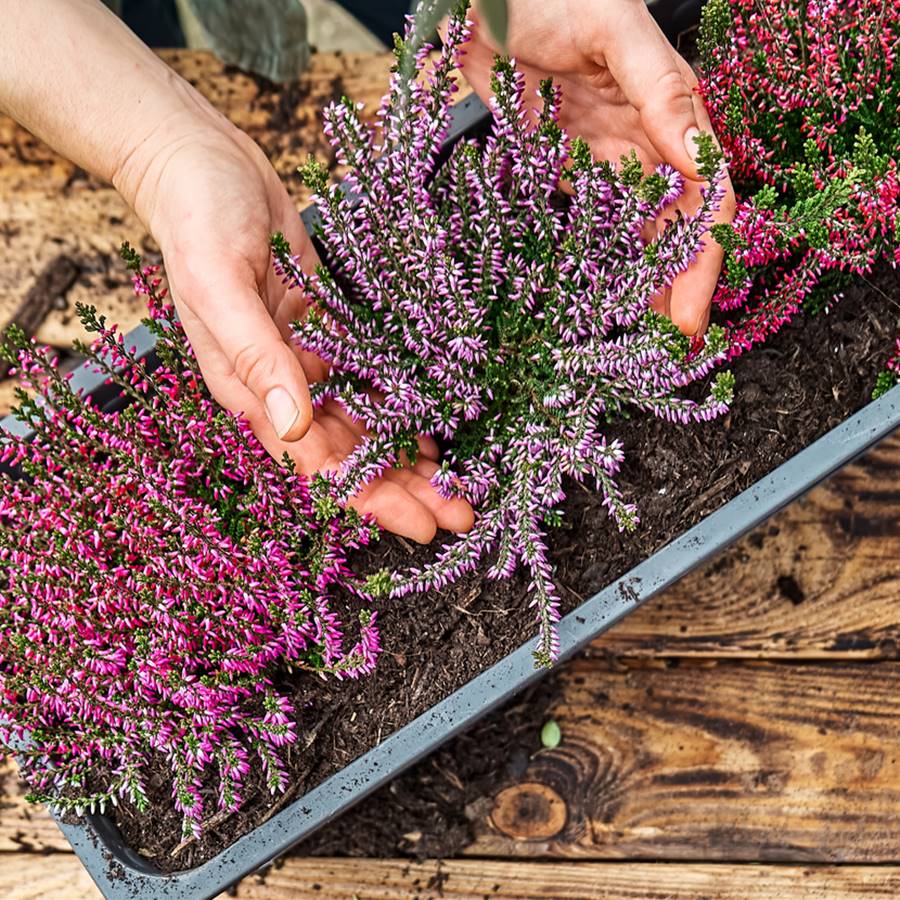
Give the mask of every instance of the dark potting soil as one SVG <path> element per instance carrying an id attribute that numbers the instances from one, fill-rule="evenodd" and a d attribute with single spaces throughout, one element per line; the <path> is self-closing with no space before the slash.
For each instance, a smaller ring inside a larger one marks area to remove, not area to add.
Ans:
<path id="1" fill-rule="evenodd" d="M 867 403 L 877 372 L 883 368 L 900 328 L 900 274 L 885 267 L 866 280 L 855 283 L 830 313 L 799 318 L 764 346 L 735 361 L 736 393 L 731 413 L 716 422 L 678 426 L 643 415 L 609 429 L 625 443 L 626 456 L 619 483 L 626 496 L 638 504 L 642 524 L 633 535 L 620 535 L 608 518 L 597 494 L 571 483 L 564 506 L 565 524 L 550 536 L 550 545 L 564 611 L 569 611 Z M 535 634 L 523 575 L 492 583 L 476 573 L 441 591 L 382 603 L 379 615 L 384 651 L 375 674 L 359 681 L 324 681 L 300 674 L 280 685 L 291 694 L 299 716 L 300 742 L 289 751 L 290 785 L 287 796 L 271 798 L 255 770 L 244 785 L 245 806 L 239 813 L 211 821 L 202 839 L 181 848 L 181 816 L 174 810 L 162 759 L 148 782 L 151 812 L 140 816 L 125 802 L 114 813 L 126 843 L 166 872 L 195 867 L 353 760 Z M 539 745 L 539 733 L 552 693 L 552 678 L 526 701 L 520 699 L 304 843 L 300 851 L 308 854 L 441 856 L 452 854 L 470 839 L 464 808 L 507 775 L 515 775 Z M 387 536 L 358 563 L 366 570 L 420 564 L 435 551 Z"/>

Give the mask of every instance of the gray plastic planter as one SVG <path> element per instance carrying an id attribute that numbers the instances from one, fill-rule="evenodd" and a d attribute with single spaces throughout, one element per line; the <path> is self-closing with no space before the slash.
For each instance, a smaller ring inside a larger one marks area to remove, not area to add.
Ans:
<path id="1" fill-rule="evenodd" d="M 516 650 L 362 756 L 201 866 L 179 873 L 164 876 L 124 843 L 110 818 L 92 814 L 78 824 L 58 824 L 105 897 L 118 899 L 210 898 L 278 856 L 407 768 L 546 673 L 533 667 L 531 642 Z M 559 623 L 561 659 L 570 657 L 613 624 L 879 441 L 900 425 L 900 385 L 847 420 L 578 607 Z M 468 100 L 459 105 L 449 142 L 484 123 L 486 111 L 478 101 Z M 87 391 L 103 391 L 103 378 L 84 366 L 75 376 L 75 385 Z M 138 328 L 128 336 L 141 355 L 153 353 L 153 339 L 145 329 Z M 1 427 L 22 434 L 22 425 L 6 418 Z M 314 217 L 307 211 L 303 218 L 311 228 Z"/>

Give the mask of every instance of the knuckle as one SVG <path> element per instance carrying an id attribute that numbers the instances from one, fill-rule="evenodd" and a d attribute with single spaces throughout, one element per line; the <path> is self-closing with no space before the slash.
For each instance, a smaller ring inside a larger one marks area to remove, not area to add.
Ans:
<path id="1" fill-rule="evenodd" d="M 657 89 L 654 93 L 652 100 L 654 106 L 669 109 L 680 106 L 686 111 L 693 111 L 693 103 L 690 88 L 682 75 L 678 70 L 673 68 L 668 70 L 660 75 L 656 83 Z"/>
<path id="2" fill-rule="evenodd" d="M 249 344 L 241 348 L 236 354 L 233 361 L 233 366 L 238 379 L 253 390 L 265 388 L 272 380 L 274 375 L 276 362 L 273 354 L 266 352 L 265 348 L 255 344 Z"/>

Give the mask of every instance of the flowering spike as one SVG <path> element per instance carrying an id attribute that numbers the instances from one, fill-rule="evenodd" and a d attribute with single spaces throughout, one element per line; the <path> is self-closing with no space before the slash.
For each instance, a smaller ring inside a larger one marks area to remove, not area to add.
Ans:
<path id="1" fill-rule="evenodd" d="M 846 275 L 866 276 L 878 262 L 900 265 L 900 167 L 900 66 L 900 4 L 886 0 L 710 0 L 704 9 L 699 43 L 704 69 L 699 86 L 730 165 L 732 178 L 748 187 L 751 194 L 739 203 L 733 226 L 715 226 L 712 233 L 726 251 L 726 278 L 721 281 L 714 300 L 721 309 L 735 313 L 729 329 L 730 356 L 738 355 L 777 331 L 805 305 L 813 309 L 829 306 Z"/>

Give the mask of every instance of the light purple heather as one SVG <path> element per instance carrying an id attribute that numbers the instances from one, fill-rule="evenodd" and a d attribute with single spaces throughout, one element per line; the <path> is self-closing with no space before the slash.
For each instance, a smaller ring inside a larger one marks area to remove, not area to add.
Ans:
<path id="1" fill-rule="evenodd" d="M 707 375 L 724 354 L 720 329 L 693 345 L 651 309 L 651 300 L 695 260 L 722 193 L 720 157 L 708 136 L 700 141 L 701 170 L 709 180 L 696 215 L 679 218 L 648 244 L 641 229 L 683 192 L 682 176 L 666 165 L 645 178 L 635 158 L 623 159 L 620 169 L 592 160 L 584 141 L 570 141 L 559 125 L 560 90 L 543 83 L 538 113 L 529 112 L 523 96 L 523 78 L 511 62 L 497 61 L 493 81 L 493 124 L 485 137 L 458 142 L 445 163 L 438 156 L 448 128 L 456 68 L 470 27 L 461 13 L 451 17 L 445 46 L 430 67 L 427 47 L 416 55 L 419 80 L 410 85 L 401 76 L 405 46 L 398 47 L 400 61 L 374 130 L 360 121 L 356 107 L 346 100 L 325 110 L 325 130 L 357 198 L 349 200 L 312 159 L 302 170 L 322 219 L 319 235 L 328 267 L 306 274 L 279 235 L 272 239 L 277 265 L 284 278 L 313 299 L 312 313 L 296 329 L 300 344 L 332 362 L 332 378 L 313 392 L 316 404 L 334 398 L 371 433 L 348 460 L 341 474 L 345 498 L 397 462 L 402 450 L 414 451 L 416 434 L 431 434 L 448 443 L 445 463 L 432 482 L 442 497 L 463 496 L 479 508 L 474 529 L 445 546 L 428 566 L 394 575 L 394 595 L 441 587 L 489 558 L 489 577 L 507 577 L 520 565 L 527 566 L 540 632 L 535 660 L 546 665 L 557 655 L 558 605 L 546 543 L 546 526 L 558 521 L 564 477 L 594 481 L 620 530 L 637 524 L 636 508 L 622 497 L 615 478 L 623 456 L 622 444 L 604 437 L 604 425 L 624 408 L 645 410 L 678 424 L 722 415 L 731 397 L 732 376 L 720 372 L 705 400 L 696 403 L 678 390 Z"/>
<path id="2" fill-rule="evenodd" d="M 348 567 L 347 554 L 374 536 L 373 526 L 339 510 L 324 479 L 309 482 L 269 458 L 244 421 L 225 412 L 211 400 L 171 308 L 161 302 L 153 269 L 136 270 L 136 287 L 148 297 L 162 365 L 151 373 L 133 355 L 120 334 L 87 309 L 82 318 L 99 335 L 88 355 L 133 401 L 126 411 L 107 413 L 73 391 L 51 353 L 15 333 L 4 341 L 3 352 L 38 391 L 38 400 L 21 399 L 21 416 L 35 431 L 31 441 L 5 435 L 0 444 L 0 462 L 20 468 L 27 479 L 0 478 L 0 746 L 16 749 L 34 798 L 62 810 L 92 810 L 123 798 L 145 810 L 149 764 L 162 758 L 171 773 L 171 791 L 186 834 L 197 834 L 216 807 L 231 812 L 242 804 L 242 785 L 255 756 L 273 793 L 285 790 L 285 747 L 296 742 L 301 715 L 277 686 L 286 667 L 349 678 L 372 672 L 379 650 L 376 620 L 361 581 Z M 345 628 L 333 601 L 340 591 L 359 610 Z"/>

